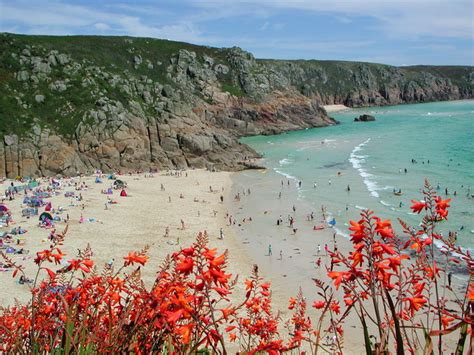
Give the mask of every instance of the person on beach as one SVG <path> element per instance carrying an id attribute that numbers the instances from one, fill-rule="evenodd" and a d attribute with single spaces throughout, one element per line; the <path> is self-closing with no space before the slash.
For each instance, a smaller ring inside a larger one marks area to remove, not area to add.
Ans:
<path id="1" fill-rule="evenodd" d="M 331 185 L 331 179 L 329 179 L 328 182 L 329 185 Z"/>
<path id="2" fill-rule="evenodd" d="M 219 239 L 224 239 L 224 235 L 223 228 L 220 228 L 220 234 Z"/>
<path id="3" fill-rule="evenodd" d="M 317 249 L 317 255 L 320 255 L 321 251 L 321 246 L 322 245 L 318 244 Z"/>
<path id="4" fill-rule="evenodd" d="M 347 192 L 350 192 L 351 188 L 350 190 L 350 185 L 347 185 L 347 189 L 346 187 Z"/>
<path id="5" fill-rule="evenodd" d="M 296 208 L 294 204 L 293 207 L 293 209 L 292 207 L 294 214 L 296 212 Z"/>
<path id="6" fill-rule="evenodd" d="M 322 261 L 320 256 L 315 263 L 316 264 L 316 268 L 319 269 L 321 267 L 321 263 Z"/>
<path id="7" fill-rule="evenodd" d="M 451 287 L 452 278 L 452 274 L 450 271 L 448 274 L 448 286 Z"/>
<path id="8" fill-rule="evenodd" d="M 184 230 L 185 230 L 185 224 L 182 218 L 180 221 L 181 225 L 181 229 Z"/>
<path id="9" fill-rule="evenodd" d="M 317 184 L 316 182 L 313 184 L 313 188 L 317 188 Z"/>
<path id="10" fill-rule="evenodd" d="M 281 199 L 282 194 L 280 190 L 278 197 L 278 199 Z"/>
<path id="11" fill-rule="evenodd" d="M 303 187 L 302 186 L 302 181 L 299 181 L 298 184 L 299 188 Z"/>
<path id="12" fill-rule="evenodd" d="M 272 248 L 271 244 L 269 244 L 268 249 L 268 255 L 271 256 L 272 254 Z"/>
<path id="13" fill-rule="evenodd" d="M 281 261 L 283 257 L 283 253 L 281 249 L 279 254 L 280 254 L 279 260 L 280 259 Z"/>
<path id="14" fill-rule="evenodd" d="M 224 196 L 222 194 L 220 197 L 220 201 L 222 204 L 224 200 Z"/>
<path id="15" fill-rule="evenodd" d="M 169 235 L 170 229 L 168 225 L 165 229 L 165 233 L 164 236 L 165 238 L 169 237 Z"/>

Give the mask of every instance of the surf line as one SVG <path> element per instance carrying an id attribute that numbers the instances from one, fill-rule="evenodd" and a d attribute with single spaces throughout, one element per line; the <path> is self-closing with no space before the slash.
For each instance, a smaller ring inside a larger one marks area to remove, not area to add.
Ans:
<path id="1" fill-rule="evenodd" d="M 363 168 L 363 164 L 365 161 L 366 155 L 360 155 L 356 153 L 360 152 L 371 140 L 369 137 L 367 140 L 354 147 L 352 151 L 348 160 L 352 164 L 353 168 L 357 170 L 362 178 L 364 183 L 371 195 L 376 198 L 379 198 L 378 190 L 378 186 L 376 182 L 370 179 L 373 175 L 369 173 Z"/>

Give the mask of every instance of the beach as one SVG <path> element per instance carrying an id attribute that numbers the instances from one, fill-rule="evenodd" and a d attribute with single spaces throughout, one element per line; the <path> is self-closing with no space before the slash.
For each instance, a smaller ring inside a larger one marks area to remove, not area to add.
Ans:
<path id="1" fill-rule="evenodd" d="M 324 105 L 323 107 L 326 111 L 327 113 L 331 113 L 340 111 L 347 110 L 350 108 L 342 104 L 335 104 L 333 105 Z"/>
<path id="2" fill-rule="evenodd" d="M 96 176 L 58 180 L 60 184 L 53 196 L 45 199 L 55 209 L 64 210 L 55 216 L 68 220 L 54 223 L 58 232 L 69 226 L 62 250 L 67 255 L 66 260 L 74 258 L 79 250 L 90 246 L 94 254 L 93 259 L 99 272 L 108 262 L 119 268 L 123 262 L 122 258 L 131 251 L 140 250 L 148 244 L 150 260 L 141 272 L 146 285 L 151 286 L 157 271 L 167 255 L 192 244 L 198 233 L 205 230 L 209 235 L 209 246 L 218 248 L 219 252 L 229 251 L 229 271 L 234 275 L 239 275 L 239 281 L 232 297 L 236 302 L 244 299 L 243 280 L 250 275 L 256 263 L 261 277 L 272 283 L 272 301 L 274 311 L 280 311 L 283 326 L 289 315 L 288 300 L 297 295 L 300 287 L 311 304 L 316 295 L 310 278 L 325 278 L 325 266 L 328 259 L 324 246 L 334 247 L 333 230 L 329 228 L 313 231 L 313 226 L 323 224 L 321 214 L 314 210 L 314 221 L 307 220 L 312 207 L 299 199 L 297 182 L 274 173 L 266 170 L 236 173 L 191 170 L 172 174 L 134 174 L 115 177 L 126 182 L 127 197 L 120 196 L 120 189 L 114 190 L 112 196 L 101 193 L 112 186 L 113 181 L 104 176 L 101 183 L 96 183 Z M 2 228 L 0 232 L 7 232 L 14 228 L 26 229 L 26 233 L 15 237 L 21 239 L 22 247 L 30 252 L 24 255 L 7 254 L 24 266 L 27 277 L 33 278 L 37 268 L 33 261 L 35 254 L 49 246 L 48 234 L 52 230 L 39 227 L 38 216 L 21 217 L 24 195 L 20 192 L 13 201 L 5 201 L 12 214 L 14 223 Z M 18 278 L 12 278 L 11 270 L 0 272 L 0 304 L 4 306 L 13 305 L 15 301 L 28 302 L 31 297 L 27 286 L 18 283 Z M 296 234 L 288 225 L 288 213 L 295 219 Z M 348 241 L 338 238 L 338 248 L 349 248 Z M 280 214 L 284 220 L 281 226 L 276 226 L 276 220 Z M 47 187 L 51 179 L 43 179 L 39 186 Z M 5 180 L 0 188 L 5 189 L 11 185 L 11 181 Z M 65 197 L 66 192 L 73 192 L 77 197 Z M 317 268 L 315 261 L 321 258 L 321 265 Z M 220 239 L 220 227 L 225 237 Z M 45 207 L 39 207 L 39 214 L 43 211 Z M 273 249 L 269 256 L 268 245 Z M 170 236 L 165 236 L 168 226 Z M 14 182 L 15 186 L 21 186 L 20 182 Z M 292 212 L 292 206 L 296 207 L 296 212 Z M 186 227 L 183 231 L 181 219 Z M 109 199 L 117 204 L 107 203 Z M 315 311 L 310 308 L 309 315 Z M 283 194 L 278 198 L 278 191 Z"/>
<path id="3" fill-rule="evenodd" d="M 244 299 L 243 280 L 250 275 L 256 264 L 263 280 L 271 282 L 273 310 L 280 312 L 282 327 L 292 313 L 288 309 L 289 298 L 297 296 L 300 288 L 309 305 L 320 298 L 312 280 L 319 279 L 329 284 L 333 282 L 326 276 L 330 260 L 325 250 L 327 246 L 331 251 L 336 248 L 346 254 L 352 249 L 352 243 L 326 223 L 328 215 L 304 198 L 304 190 L 315 189 L 310 181 L 303 181 L 266 169 L 235 173 L 192 170 L 171 174 L 134 174 L 116 177 L 127 183 L 127 197 L 120 196 L 120 190 L 114 190 L 112 195 L 103 194 L 113 183 L 104 176 L 101 183 L 95 183 L 95 176 L 62 180 L 57 195 L 46 199 L 56 209 L 64 209 L 58 216 L 64 219 L 69 215 L 68 231 L 62 250 L 68 255 L 67 260 L 75 257 L 78 249 L 83 249 L 90 245 L 94 254 L 93 259 L 99 270 L 108 262 L 118 267 L 123 264 L 122 257 L 149 244 L 149 262 L 141 270 L 146 285 L 151 286 L 157 271 L 167 255 L 192 244 L 199 232 L 206 230 L 209 235 L 209 246 L 218 248 L 219 252 L 229 251 L 229 272 L 240 277 L 232 298 L 236 303 Z M 23 195 L 19 194 L 15 200 L 6 202 L 12 214 L 15 223 L 0 231 L 21 227 L 28 231 L 19 237 L 29 253 L 25 255 L 13 255 L 13 259 L 23 264 L 28 277 L 33 278 L 36 270 L 33 260 L 35 253 L 50 245 L 47 237 L 50 231 L 39 227 L 37 215 L 28 219 L 21 217 Z M 0 272 L 0 304 L 4 306 L 13 305 L 15 300 L 26 302 L 30 299 L 28 287 L 20 284 L 7 272 Z M 345 347 L 352 354 L 365 353 L 359 336 L 362 329 L 356 316 L 352 314 L 345 322 Z M 66 198 L 64 193 L 72 191 L 83 199 Z M 56 229 L 61 230 L 66 227 L 66 222 L 56 222 Z M 309 306 L 308 314 L 315 317 L 318 312 Z M 4 181 L 2 188 L 9 186 L 10 182 Z M 221 227 L 225 238 L 219 238 Z M 117 204 L 107 203 L 108 197 Z M 48 184 L 46 178 L 40 186 Z M 315 201 L 324 206 L 325 201 Z M 290 217 L 295 221 L 289 226 Z M 282 223 L 276 223 L 281 217 Z"/>
<path id="4" fill-rule="evenodd" d="M 93 260 L 100 271 L 106 263 L 114 259 L 113 263 L 118 267 L 123 264 L 123 256 L 149 245 L 149 261 L 142 271 L 143 278 L 149 287 L 153 282 L 156 272 L 168 254 L 191 245 L 199 232 L 207 231 L 209 235 L 209 245 L 216 248 L 220 251 L 229 250 L 229 271 L 234 274 L 239 273 L 243 277 L 251 274 L 253 264 L 234 237 L 232 228 L 225 224 L 226 205 L 220 202 L 220 195 L 224 196 L 224 203 L 228 198 L 231 185 L 231 173 L 223 172 L 213 173 L 201 170 L 192 170 L 182 173 L 180 177 L 163 174 L 147 177 L 143 174 L 126 175 L 117 177 L 127 183 L 127 197 L 120 197 L 120 190 L 114 190 L 112 195 L 101 194 L 101 190 L 110 188 L 113 181 L 103 177 L 102 183 L 95 183 L 95 176 L 63 180 L 57 195 L 44 200 L 52 203 L 53 208 L 63 207 L 64 211 L 59 216 L 65 219 L 69 214 L 68 232 L 62 250 L 66 255 L 66 261 L 76 257 L 78 249 L 83 249 L 90 245 L 94 254 Z M 15 223 L 1 229 L 3 233 L 17 226 L 27 230 L 26 234 L 18 236 L 23 243 L 22 248 L 29 250 L 29 254 L 23 255 L 7 254 L 25 266 L 26 275 L 32 279 L 37 268 L 33 261 L 36 252 L 49 247 L 48 235 L 50 230 L 38 227 L 38 215 L 28 219 L 21 216 L 23 195 L 19 194 L 15 200 L 6 202 Z M 0 306 L 13 305 L 15 298 L 25 303 L 30 297 L 27 286 L 18 284 L 18 278 L 13 279 L 10 271 L 0 272 Z M 64 196 L 65 191 L 73 191 L 77 196 L 82 195 L 82 201 Z M 87 189 L 76 191 L 74 187 L 75 182 L 87 185 Z M 66 227 L 66 222 L 56 222 L 55 227 L 59 232 Z M 7 181 L 0 185 L 2 192 L 11 183 Z M 117 202 L 117 204 L 106 203 L 108 197 Z M 224 239 L 219 239 L 221 226 L 224 233 Z M 236 296 L 242 297 L 241 290 L 237 289 Z M 169 227 L 169 236 L 165 237 L 166 227 Z M 186 229 L 182 230 L 181 219 L 184 223 Z M 81 215 L 85 221 L 80 224 Z M 73 186 L 65 186 L 68 182 Z M 242 287 L 243 281 L 237 286 Z M 161 191 L 161 184 L 165 190 Z"/>

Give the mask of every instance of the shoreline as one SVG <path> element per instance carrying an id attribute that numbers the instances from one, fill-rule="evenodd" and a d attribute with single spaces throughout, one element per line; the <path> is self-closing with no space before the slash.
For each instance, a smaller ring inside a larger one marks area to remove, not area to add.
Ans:
<path id="1" fill-rule="evenodd" d="M 347 110 L 351 109 L 351 108 L 342 104 L 334 104 L 332 105 L 324 105 L 322 106 L 328 114 L 345 110 Z"/>
<path id="2" fill-rule="evenodd" d="M 272 299 L 274 308 L 279 310 L 284 323 L 289 317 L 288 302 L 291 297 L 296 297 L 300 289 L 307 301 L 309 316 L 317 313 L 310 305 L 319 298 L 312 279 L 319 279 L 332 286 L 332 282 L 327 276 L 326 267 L 329 267 L 329 257 L 325 252 L 325 244 L 332 250 L 335 244 L 340 251 L 347 252 L 352 248 L 351 242 L 338 234 L 334 237 L 336 230 L 328 227 L 322 230 L 313 230 L 313 226 L 323 224 L 322 215 L 311 203 L 300 196 L 296 179 L 288 178 L 268 168 L 264 173 L 251 171 L 232 174 L 233 183 L 232 188 L 234 196 L 240 192 L 241 197 L 240 201 L 229 201 L 232 215 L 238 220 L 234 228 L 237 242 L 242 244 L 249 256 L 259 267 L 262 277 L 272 285 Z M 362 330 L 356 318 L 351 318 L 346 321 L 345 342 L 347 348 L 353 349 L 353 353 L 364 353 L 363 344 L 357 341 L 357 336 Z M 297 233 L 293 233 L 287 221 L 288 214 L 296 220 Z M 277 226 L 276 221 L 281 213 L 284 225 Z M 307 216 L 314 211 L 314 220 L 308 220 Z M 268 255 L 268 244 L 272 245 L 272 255 Z M 242 195 L 250 186 L 251 194 Z M 321 263 L 318 268 L 315 262 L 321 258 Z M 281 190 L 283 196 L 278 200 L 278 195 Z M 296 212 L 292 211 L 293 204 L 296 208 Z M 248 217 L 252 217 L 252 222 L 248 222 Z M 246 217 L 246 223 L 241 222 Z M 282 258 L 279 257 L 282 249 Z M 320 248 L 318 253 L 318 243 Z"/>

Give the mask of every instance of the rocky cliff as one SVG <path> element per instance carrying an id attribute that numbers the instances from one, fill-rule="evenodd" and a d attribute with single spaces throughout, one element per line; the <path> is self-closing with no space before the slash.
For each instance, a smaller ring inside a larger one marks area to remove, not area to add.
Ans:
<path id="1" fill-rule="evenodd" d="M 70 174 L 80 171 L 127 169 L 204 167 L 235 170 L 248 167 L 246 160 L 257 155 L 252 149 L 238 142 L 238 138 L 245 135 L 270 134 L 291 130 L 336 124 L 319 105 L 337 103 L 355 106 L 473 98 L 473 67 L 424 67 L 402 68 L 366 63 L 315 61 L 281 61 L 257 60 L 249 53 L 238 48 L 220 49 L 146 38 L 78 36 L 69 37 L 27 36 L 0 34 L 0 176 Z"/>

